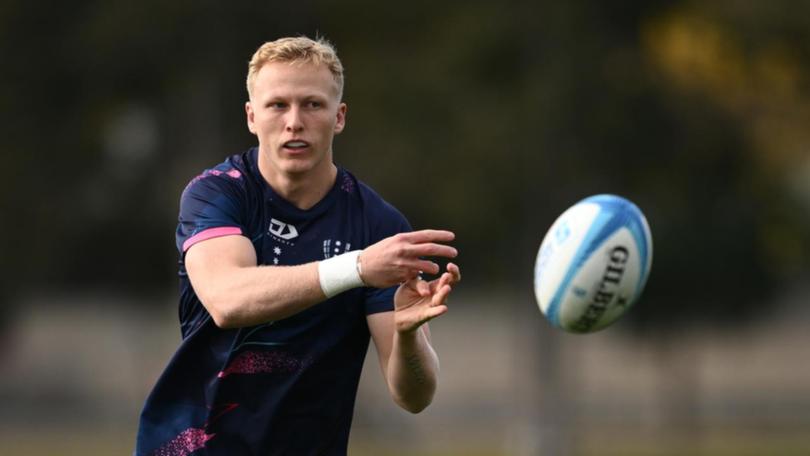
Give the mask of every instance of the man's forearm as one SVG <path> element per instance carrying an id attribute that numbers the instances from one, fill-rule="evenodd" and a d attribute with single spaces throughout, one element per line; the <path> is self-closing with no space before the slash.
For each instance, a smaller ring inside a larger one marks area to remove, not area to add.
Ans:
<path id="1" fill-rule="evenodd" d="M 418 413 L 430 405 L 436 389 L 439 366 L 438 357 L 429 342 L 423 327 L 421 327 L 414 331 L 409 333 L 394 332 L 394 341 L 388 367 L 389 388 L 396 402 L 405 409 L 413 413 Z"/>
<path id="2" fill-rule="evenodd" d="M 217 279 L 218 285 L 207 287 L 208 294 L 200 298 L 218 326 L 225 328 L 245 327 L 285 318 L 301 311 L 325 299 L 318 281 L 317 264 L 311 264 L 296 266 L 260 266 L 243 268 L 232 273 L 230 277 L 224 277 Z"/>

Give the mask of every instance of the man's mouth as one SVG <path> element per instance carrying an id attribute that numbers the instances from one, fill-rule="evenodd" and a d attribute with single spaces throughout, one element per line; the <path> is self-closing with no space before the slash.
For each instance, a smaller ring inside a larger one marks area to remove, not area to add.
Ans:
<path id="1" fill-rule="evenodd" d="M 291 140 L 293 141 L 288 141 L 284 143 L 283 142 L 283 147 L 289 149 L 297 150 L 305 148 L 309 146 L 309 143 L 299 140 Z"/>

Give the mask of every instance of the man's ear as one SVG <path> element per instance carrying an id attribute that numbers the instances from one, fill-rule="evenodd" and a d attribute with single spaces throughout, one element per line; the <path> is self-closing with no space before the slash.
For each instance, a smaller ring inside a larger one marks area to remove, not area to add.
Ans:
<path id="1" fill-rule="evenodd" d="M 245 102 L 246 120 L 248 129 L 251 133 L 256 134 L 255 128 L 254 115 L 252 108 L 251 102 L 249 101 Z"/>
<path id="2" fill-rule="evenodd" d="M 336 117 L 336 123 L 334 129 L 334 133 L 337 134 L 341 133 L 345 127 L 346 123 L 347 106 L 346 103 L 340 103 L 337 112 Z"/>

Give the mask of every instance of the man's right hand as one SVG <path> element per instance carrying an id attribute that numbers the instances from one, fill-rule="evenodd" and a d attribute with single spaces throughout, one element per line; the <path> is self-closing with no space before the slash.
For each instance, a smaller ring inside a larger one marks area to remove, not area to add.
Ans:
<path id="1" fill-rule="evenodd" d="M 378 288 L 385 288 L 403 283 L 416 277 L 422 272 L 436 275 L 440 270 L 439 264 L 420 257 L 434 257 L 455 258 L 458 253 L 456 249 L 444 244 L 455 239 L 455 235 L 452 231 L 438 230 L 422 230 L 405 233 L 400 233 L 380 241 L 364 249 L 358 259 L 360 266 L 362 280 L 368 286 Z"/>

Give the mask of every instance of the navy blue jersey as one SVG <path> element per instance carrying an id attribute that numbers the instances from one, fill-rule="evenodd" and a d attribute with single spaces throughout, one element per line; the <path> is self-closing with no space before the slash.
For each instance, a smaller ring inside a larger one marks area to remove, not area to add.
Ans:
<path id="1" fill-rule="evenodd" d="M 223 235 L 241 235 L 251 239 L 260 265 L 294 265 L 321 260 L 352 250 L 361 249 L 393 234 L 411 230 L 404 216 L 346 170 L 339 167 L 335 185 L 322 200 L 309 210 L 301 210 L 280 197 L 264 180 L 257 167 L 257 148 L 231 157 L 191 181 L 182 194 L 176 239 L 180 254 L 179 271 L 181 291 L 179 308 L 182 342 L 148 398 L 142 411 L 135 455 L 172 456 L 203 455 L 345 455 L 357 388 L 370 337 L 366 316 L 373 313 L 393 310 L 393 289 L 358 288 L 349 290 L 288 318 L 248 328 L 224 330 L 217 327 L 191 287 L 183 261 L 186 251 L 197 242 Z"/>

